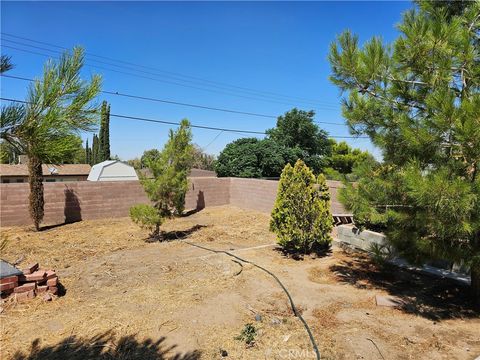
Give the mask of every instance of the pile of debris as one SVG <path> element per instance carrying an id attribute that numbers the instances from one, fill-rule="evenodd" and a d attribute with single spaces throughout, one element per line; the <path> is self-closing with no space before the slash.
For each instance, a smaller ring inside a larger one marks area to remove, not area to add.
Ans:
<path id="1" fill-rule="evenodd" d="M 13 295 L 18 302 L 22 302 L 27 301 L 43 294 L 44 300 L 48 301 L 52 300 L 52 295 L 58 295 L 58 277 L 55 270 L 50 270 L 40 269 L 38 263 L 31 264 L 21 271 L 3 260 L 1 261 L 0 284 L 0 290 L 3 296 L 1 297 Z"/>

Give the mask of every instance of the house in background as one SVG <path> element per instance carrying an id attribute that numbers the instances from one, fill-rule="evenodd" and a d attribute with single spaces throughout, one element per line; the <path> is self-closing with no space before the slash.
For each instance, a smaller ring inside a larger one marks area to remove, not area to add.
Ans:
<path id="1" fill-rule="evenodd" d="M 138 180 L 137 174 L 134 168 L 131 166 L 118 160 L 107 160 L 100 163 L 96 164 L 92 167 L 87 179 L 89 181 L 119 181 Z"/>
<path id="2" fill-rule="evenodd" d="M 74 164 L 52 165 L 42 164 L 43 180 L 45 182 L 54 182 L 77 181 L 86 181 L 91 169 L 91 166 L 87 164 Z M 8 164 L 0 164 L 0 183 L 19 183 L 28 182 L 28 164 L 22 164 L 10 165 Z"/>

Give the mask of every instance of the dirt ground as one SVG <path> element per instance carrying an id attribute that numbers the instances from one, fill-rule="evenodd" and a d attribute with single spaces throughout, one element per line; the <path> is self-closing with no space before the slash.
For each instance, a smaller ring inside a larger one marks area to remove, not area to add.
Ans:
<path id="1" fill-rule="evenodd" d="M 236 255 L 255 262 L 275 273 L 288 289 L 312 330 L 323 359 L 474 359 L 480 355 L 480 316 L 468 299 L 468 289 L 450 282 L 396 269 L 379 270 L 362 254 L 347 252 L 335 246 L 330 253 L 322 257 L 297 260 L 287 257 L 274 247 L 275 238 L 268 230 L 269 215 L 226 206 L 209 208 L 192 215 L 169 221 L 163 226 L 171 242 L 146 243 L 147 232 L 140 229 L 127 218 L 108 220 L 84 221 L 52 228 L 36 233 L 26 228 L 4 228 L 1 233 L 10 239 L 1 257 L 12 262 L 21 260 L 21 265 L 36 261 L 43 267 L 57 269 L 65 294 L 45 304 L 40 297 L 21 305 L 7 299 L 2 305 L 0 345 L 1 359 L 94 359 L 98 358 L 145 359 L 313 359 L 314 355 L 305 329 L 291 311 L 286 297 L 275 280 L 259 269 L 223 254 L 217 254 L 189 245 L 186 241 L 220 250 L 229 250 Z M 374 300 L 377 295 L 396 295 L 406 302 L 402 308 L 377 307 Z M 258 330 L 252 346 L 236 338 L 248 322 Z"/>

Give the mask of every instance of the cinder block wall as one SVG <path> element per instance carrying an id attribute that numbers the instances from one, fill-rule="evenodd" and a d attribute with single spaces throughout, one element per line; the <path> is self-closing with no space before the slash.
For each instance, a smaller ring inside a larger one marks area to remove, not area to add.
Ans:
<path id="1" fill-rule="evenodd" d="M 254 179 L 235 178 L 231 178 L 230 189 L 230 204 L 242 208 L 255 210 L 268 213 L 272 211 L 276 196 L 278 187 L 278 181 Z M 342 183 L 338 181 L 327 181 L 327 185 L 329 186 L 331 197 L 331 207 L 332 213 L 341 214 L 345 213 L 345 210 L 343 206 L 338 200 L 337 196 L 339 188 L 343 187 Z"/>
<path id="2" fill-rule="evenodd" d="M 140 203 L 149 203 L 141 185 L 138 181 L 124 181 L 98 182 L 80 181 L 72 182 L 44 183 L 45 197 L 45 211 L 44 224 L 57 224 L 81 220 L 118 217 L 128 216 L 130 206 Z M 186 210 L 230 204 L 245 209 L 250 209 L 263 212 L 270 212 L 274 203 L 279 181 L 233 178 L 191 177 L 189 185 L 189 190 L 186 196 Z M 25 225 L 31 225 L 28 208 L 29 186 L 26 182 L 16 184 L 0 184 L 0 226 Z M 336 200 L 337 189 L 342 186 L 340 182 L 328 181 L 332 197 L 332 213 L 345 213 L 342 205 Z"/>
<path id="3" fill-rule="evenodd" d="M 91 219 L 119 217 L 128 216 L 130 206 L 140 203 L 149 203 L 141 185 L 138 181 L 124 181 L 98 182 L 80 181 L 72 182 L 44 183 L 45 201 L 45 208 L 44 224 L 56 224 Z M 26 182 L 17 184 L 0 184 L 0 226 L 25 225 L 31 224 L 28 207 L 29 186 Z M 186 198 L 186 209 L 193 209 L 199 207 L 224 205 L 229 203 L 229 178 L 190 178 L 190 188 Z"/>

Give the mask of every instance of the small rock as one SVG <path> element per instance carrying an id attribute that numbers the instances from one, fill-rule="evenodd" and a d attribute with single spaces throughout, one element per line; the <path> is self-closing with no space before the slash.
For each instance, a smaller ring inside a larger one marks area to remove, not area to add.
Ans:
<path id="1" fill-rule="evenodd" d="M 0 307 L 0 314 L 3 313 L 4 309 L 3 307 Z"/>
<path id="2" fill-rule="evenodd" d="M 228 357 L 228 352 L 226 350 L 222 349 L 220 349 L 220 353 L 222 357 Z"/>
<path id="3" fill-rule="evenodd" d="M 44 301 L 52 301 L 52 297 L 51 295 L 47 293 L 47 294 L 44 295 L 43 298 Z"/>
<path id="4" fill-rule="evenodd" d="M 278 318 L 274 318 L 271 320 L 271 324 L 274 325 L 280 325 L 282 323 L 281 320 L 278 319 Z"/>
<path id="5" fill-rule="evenodd" d="M 287 342 L 289 339 L 291 335 L 289 334 L 287 335 L 285 335 L 283 339 L 284 342 Z"/>
<path id="6" fill-rule="evenodd" d="M 255 316 L 255 320 L 258 322 L 261 322 L 262 320 L 262 318 L 260 314 L 256 314 Z"/>

